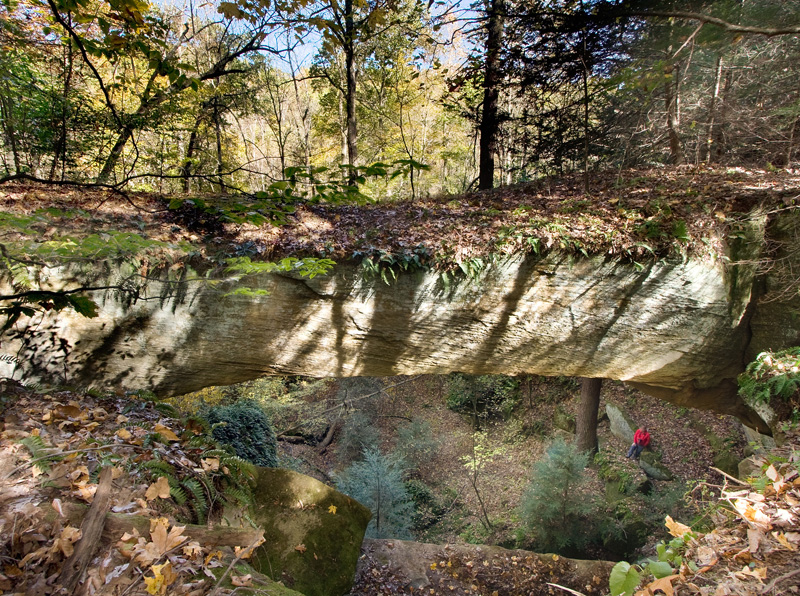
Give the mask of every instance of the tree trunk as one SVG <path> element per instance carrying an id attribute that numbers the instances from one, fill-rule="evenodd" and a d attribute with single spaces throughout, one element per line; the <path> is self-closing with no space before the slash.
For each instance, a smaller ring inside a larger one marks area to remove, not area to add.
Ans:
<path id="1" fill-rule="evenodd" d="M 216 151 L 217 161 L 217 179 L 220 193 L 224 192 L 223 169 L 222 143 L 221 136 L 221 129 L 219 105 L 218 98 L 215 96 L 213 106 L 213 120 L 215 128 Z"/>
<path id="2" fill-rule="evenodd" d="M 712 155 L 711 160 L 717 164 L 721 161 L 725 153 L 725 139 L 723 127 L 726 119 L 729 94 L 732 80 L 732 73 L 729 68 L 726 73 L 722 92 L 720 97 L 717 122 L 714 128 L 712 140 Z"/>
<path id="3" fill-rule="evenodd" d="M 715 83 L 709 106 L 706 130 L 706 137 L 703 144 L 700 160 L 704 162 L 710 162 L 713 149 L 713 140 L 716 134 L 715 130 L 717 105 L 720 93 L 723 67 L 722 58 L 718 55 L 716 63 L 716 70 Z"/>
<path id="4" fill-rule="evenodd" d="M 0 100 L 0 115 L 2 115 L 3 126 L 9 144 L 11 148 L 15 171 L 14 173 L 21 173 L 21 164 L 19 155 L 19 151 L 17 143 L 16 132 L 13 125 L 13 115 L 8 103 L 8 93 L 4 93 Z"/>
<path id="5" fill-rule="evenodd" d="M 59 162 L 62 164 L 62 180 L 64 176 L 67 150 L 67 126 L 69 99 L 69 94 L 71 87 L 71 80 L 73 69 L 73 52 L 71 44 L 66 44 L 65 51 L 65 72 L 60 120 L 59 136 L 56 140 L 54 147 L 54 155 L 49 176 L 49 180 L 54 181 Z"/>
<path id="6" fill-rule="evenodd" d="M 356 95 L 355 35 L 354 14 L 354 5 L 353 0 L 345 0 L 345 45 L 346 95 L 345 99 L 346 107 L 346 122 L 348 158 L 347 162 L 350 167 L 349 176 L 349 183 L 355 186 L 356 176 L 355 167 L 358 155 L 357 142 Z"/>
<path id="7" fill-rule="evenodd" d="M 665 102 L 671 162 L 675 165 L 681 165 L 685 163 L 685 158 L 682 145 L 679 134 L 678 104 L 677 89 L 677 81 L 679 74 L 679 68 L 671 65 L 665 68 L 665 73 L 667 76 L 665 82 Z"/>
<path id="8" fill-rule="evenodd" d="M 105 184 L 109 182 L 116 166 L 123 153 L 124 148 L 128 141 L 132 136 L 132 131 L 130 127 L 124 126 L 120 131 L 117 140 L 112 148 L 96 181 L 98 184 Z"/>
<path id="9" fill-rule="evenodd" d="M 202 121 L 205 116 L 204 111 L 206 109 L 204 104 L 201 109 L 196 118 L 195 123 L 190 135 L 187 146 L 185 157 L 181 167 L 182 187 L 183 193 L 189 193 L 189 188 L 193 156 L 196 148 L 199 128 Z"/>
<path id="10" fill-rule="evenodd" d="M 599 401 L 602 382 L 601 378 L 582 378 L 580 402 L 576 422 L 576 438 L 578 451 L 596 453 L 598 448 L 597 437 L 597 422 L 599 406 Z"/>
<path id="11" fill-rule="evenodd" d="M 488 14 L 487 35 L 487 44 L 485 64 L 484 94 L 480 127 L 479 162 L 479 189 L 485 190 L 493 188 L 494 182 L 494 163 L 499 125 L 498 108 L 499 86 L 501 77 L 500 68 L 500 54 L 505 13 L 504 0 L 486 0 L 486 10 Z"/>

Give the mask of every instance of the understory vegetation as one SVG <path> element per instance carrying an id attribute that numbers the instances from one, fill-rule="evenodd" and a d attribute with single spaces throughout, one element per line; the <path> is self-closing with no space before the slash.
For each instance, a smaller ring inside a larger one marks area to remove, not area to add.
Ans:
<path id="1" fill-rule="evenodd" d="M 655 429 L 661 460 L 675 472 L 677 479 L 670 482 L 653 481 L 623 455 L 627 446 L 608 432 L 607 422 L 601 421 L 601 449 L 594 459 L 577 452 L 571 440 L 580 385 L 573 379 L 454 375 L 439 377 L 322 380 L 265 378 L 238 386 L 208 389 L 172 400 L 175 405 L 196 412 L 200 398 L 210 400 L 218 410 L 240 402 L 258 406 L 267 415 L 278 439 L 278 465 L 306 473 L 335 485 L 374 510 L 369 536 L 414 539 L 429 542 L 461 541 L 493 544 L 580 557 L 627 557 L 656 537 L 667 538 L 662 529 L 665 515 L 696 521 L 701 527 L 708 516 L 696 498 L 688 498 L 696 482 L 708 478 L 708 467 L 720 452 L 741 454 L 745 442 L 736 422 L 664 405 L 620 385 L 610 384 L 605 399 L 629 409 Z M 729 436 L 730 442 L 708 438 Z"/>
<path id="2" fill-rule="evenodd" d="M 373 512 L 366 536 L 443 543 L 497 545 L 582 558 L 623 559 L 611 575 L 611 594 L 633 596 L 633 589 L 644 581 L 657 588 L 683 575 L 702 573 L 705 543 L 739 518 L 765 524 L 761 511 L 771 515 L 776 528 L 789 518 L 779 508 L 795 498 L 789 493 L 800 479 L 797 452 L 790 450 L 798 430 L 789 410 L 782 428 L 791 446 L 774 456 L 756 456 L 750 477 L 740 479 L 711 467 L 721 453 L 733 455 L 736 462 L 757 445 L 746 445 L 739 423 L 727 417 L 670 406 L 618 383 L 606 382 L 601 397 L 653 432 L 652 450 L 676 477 L 671 481 L 655 480 L 624 455 L 628 443 L 609 433 L 609 420 L 600 417 L 600 449 L 593 459 L 575 449 L 573 416 L 581 389 L 575 379 L 460 375 L 343 379 L 267 378 L 160 401 L 145 391 L 122 396 L 96 391 L 81 396 L 65 388 L 42 395 L 5 380 L 0 405 L 5 413 L 4 437 L 18 436 L 14 443 L 31 461 L 9 472 L 12 477 L 33 465 L 35 484 L 71 469 L 70 490 L 87 500 L 103 466 L 115 466 L 145 494 L 138 506 L 170 516 L 176 523 L 248 526 L 255 465 L 288 468 L 314 476 L 358 500 Z M 796 403 L 797 392 L 773 391 L 797 378 L 797 348 L 759 356 L 741 379 L 743 391 L 752 391 L 752 382 L 767 385 L 760 393 L 768 404 Z M 57 565 L 63 557 L 46 545 L 35 551 L 27 549 L 26 569 Z M 783 530 L 765 533 L 758 540 L 791 550 L 800 535 Z M 143 559 L 151 568 L 145 582 L 171 582 L 176 576 L 162 574 L 156 559 Z M 134 537 L 119 547 L 138 553 L 147 545 Z M 180 564 L 195 569 L 204 564 L 199 553 Z M 13 546 L 4 556 L 14 560 L 24 555 Z M 768 503 L 772 509 L 748 509 L 752 503 Z M 777 559 L 766 558 L 774 569 L 782 569 Z M 13 413 L 36 414 L 29 422 Z"/>

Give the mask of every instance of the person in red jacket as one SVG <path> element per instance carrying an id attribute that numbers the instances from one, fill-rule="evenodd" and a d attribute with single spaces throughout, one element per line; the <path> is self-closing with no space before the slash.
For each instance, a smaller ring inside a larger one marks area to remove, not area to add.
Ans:
<path id="1" fill-rule="evenodd" d="M 650 441 L 650 435 L 646 427 L 642 427 L 635 432 L 634 436 L 634 440 L 626 455 L 627 458 L 634 457 L 634 459 L 638 459 L 643 449 L 649 445 Z"/>

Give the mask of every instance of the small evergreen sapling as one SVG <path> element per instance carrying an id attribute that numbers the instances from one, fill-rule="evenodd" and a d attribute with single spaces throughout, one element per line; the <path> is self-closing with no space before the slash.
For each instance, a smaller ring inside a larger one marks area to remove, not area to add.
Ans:
<path id="1" fill-rule="evenodd" d="M 229 405 L 211 407 L 204 416 L 212 428 L 212 435 L 216 441 L 231 446 L 239 457 L 255 465 L 266 467 L 278 467 L 277 450 L 277 439 L 269 419 L 264 412 L 254 401 L 242 401 Z"/>
<path id="2" fill-rule="evenodd" d="M 588 454 L 579 452 L 575 445 L 568 445 L 561 439 L 557 439 L 548 449 L 544 458 L 535 464 L 532 479 L 522 499 L 522 517 L 533 534 L 536 547 L 544 552 L 549 551 L 561 552 L 567 549 L 580 549 L 590 541 L 591 533 L 587 531 L 586 524 L 593 509 L 592 499 L 588 498 L 586 487 L 588 480 L 584 472 L 588 462 Z"/>
<path id="3" fill-rule="evenodd" d="M 411 539 L 410 529 L 413 517 L 413 505 L 403 481 L 403 471 L 402 460 L 382 454 L 377 448 L 364 448 L 363 459 L 347 467 L 337 478 L 337 488 L 361 503 L 372 511 L 373 516 L 367 528 L 366 536 L 370 538 L 388 538 Z"/>

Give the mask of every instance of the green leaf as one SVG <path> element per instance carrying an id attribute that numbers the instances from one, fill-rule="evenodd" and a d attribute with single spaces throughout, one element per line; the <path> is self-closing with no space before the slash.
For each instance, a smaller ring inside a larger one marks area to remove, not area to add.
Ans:
<path id="1" fill-rule="evenodd" d="M 88 318 L 96 318 L 98 315 L 98 304 L 86 296 L 81 296 L 71 295 L 67 297 L 70 304 L 76 312 Z"/>
<path id="2" fill-rule="evenodd" d="M 650 573 L 657 579 L 665 577 L 674 573 L 672 566 L 668 563 L 663 561 L 651 561 L 648 566 Z"/>
<path id="3" fill-rule="evenodd" d="M 641 580 L 641 575 L 636 568 L 624 561 L 620 561 L 612 569 L 609 579 L 609 587 L 612 596 L 633 596 L 633 595 Z"/>

